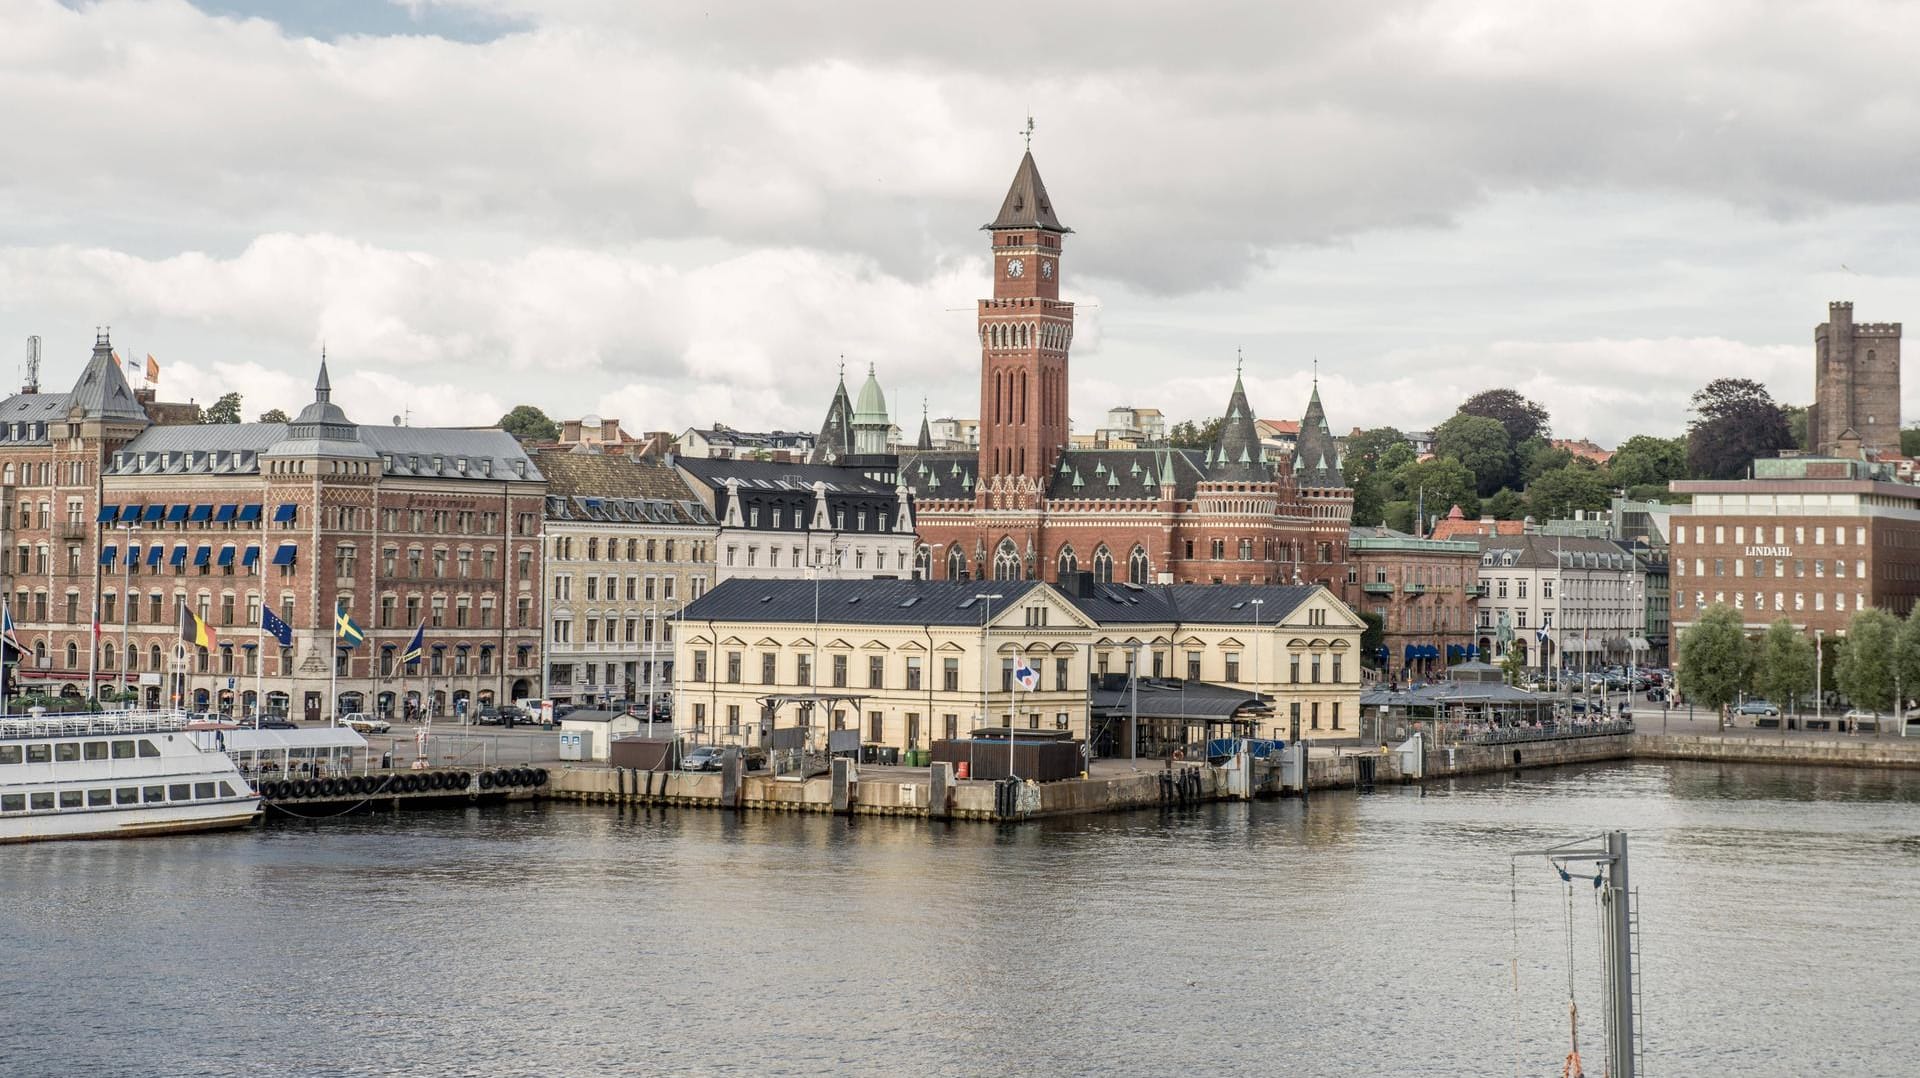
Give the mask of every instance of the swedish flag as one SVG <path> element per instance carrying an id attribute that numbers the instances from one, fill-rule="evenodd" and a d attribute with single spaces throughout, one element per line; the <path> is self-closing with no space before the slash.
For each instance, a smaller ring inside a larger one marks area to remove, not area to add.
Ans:
<path id="1" fill-rule="evenodd" d="M 350 648 L 357 647 L 364 639 L 364 632 L 348 615 L 344 604 L 338 604 L 336 608 L 335 627 L 336 645 Z"/>
<path id="2" fill-rule="evenodd" d="M 402 651 L 398 660 L 403 664 L 417 663 L 422 658 L 424 647 L 424 622 L 417 629 L 410 641 Z"/>

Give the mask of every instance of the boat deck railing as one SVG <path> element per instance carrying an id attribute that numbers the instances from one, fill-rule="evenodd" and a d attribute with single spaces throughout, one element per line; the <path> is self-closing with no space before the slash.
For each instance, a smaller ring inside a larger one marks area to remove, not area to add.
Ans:
<path id="1" fill-rule="evenodd" d="M 175 732 L 185 729 L 190 720 L 186 711 L 165 709 L 33 716 L 0 716 L 0 740 L 144 733 Z"/>

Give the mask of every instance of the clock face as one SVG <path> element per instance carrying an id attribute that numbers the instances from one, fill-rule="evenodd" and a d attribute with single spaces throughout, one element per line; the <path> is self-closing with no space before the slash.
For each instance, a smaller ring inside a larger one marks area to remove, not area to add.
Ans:
<path id="1" fill-rule="evenodd" d="M 1024 264 L 1022 259 L 1018 258 L 1012 258 L 1007 261 L 1006 266 L 1006 273 L 1009 278 L 1018 278 L 1022 276 L 1024 272 Z"/>
<path id="2" fill-rule="evenodd" d="M 1043 260 L 1040 264 L 1040 271 L 1043 279 L 1051 279 L 1053 276 L 1053 266 L 1052 262 Z"/>

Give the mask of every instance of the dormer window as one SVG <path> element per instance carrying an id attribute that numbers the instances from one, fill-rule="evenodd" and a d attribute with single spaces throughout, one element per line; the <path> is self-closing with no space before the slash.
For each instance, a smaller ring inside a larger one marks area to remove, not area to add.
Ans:
<path id="1" fill-rule="evenodd" d="M 465 458 L 458 458 L 456 461 L 456 471 L 461 474 L 465 474 L 468 469 L 468 460 Z"/>

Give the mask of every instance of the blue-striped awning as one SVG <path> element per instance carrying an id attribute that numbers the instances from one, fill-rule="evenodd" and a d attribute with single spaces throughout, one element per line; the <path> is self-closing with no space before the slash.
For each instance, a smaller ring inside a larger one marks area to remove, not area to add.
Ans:
<path id="1" fill-rule="evenodd" d="M 293 565 L 297 554 L 297 545 L 292 543 L 283 543 L 277 549 L 272 560 L 272 564 L 278 566 Z"/>
<path id="2" fill-rule="evenodd" d="M 143 522 L 161 522 L 166 514 L 166 506 L 161 504 L 154 504 L 146 506 L 142 518 Z"/>
<path id="3" fill-rule="evenodd" d="M 233 565 L 236 549 L 233 545 L 225 545 L 220 548 L 216 564 L 222 567 L 227 567 Z"/>
<path id="4" fill-rule="evenodd" d="M 106 523 L 114 521 L 117 517 L 118 511 L 118 505 L 102 505 L 98 512 L 97 523 Z"/>
<path id="5" fill-rule="evenodd" d="M 165 549 L 163 545 L 157 543 L 149 549 L 147 563 L 149 567 L 158 566 L 163 560 L 165 553 Z"/>
<path id="6" fill-rule="evenodd" d="M 182 504 L 176 504 L 168 506 L 166 521 L 170 523 L 183 522 L 188 518 L 189 506 Z"/>
<path id="7" fill-rule="evenodd" d="M 110 566 L 114 564 L 118 553 L 118 547 L 107 546 L 101 548 L 99 556 L 99 564 L 103 566 Z"/>
<path id="8" fill-rule="evenodd" d="M 282 523 L 294 521 L 297 507 L 294 503 L 283 503 L 277 506 L 273 518 L 273 522 Z"/>
<path id="9" fill-rule="evenodd" d="M 258 561 L 260 549 L 257 545 L 248 545 L 243 554 L 241 563 L 243 567 L 251 567 Z"/>
<path id="10" fill-rule="evenodd" d="M 242 523 L 254 523 L 260 521 L 262 510 L 262 506 L 256 502 L 239 506 L 238 521 Z"/>
<path id="11" fill-rule="evenodd" d="M 228 523 L 234 521 L 239 507 L 235 504 L 223 504 L 217 507 L 213 518 L 215 523 Z"/>
<path id="12" fill-rule="evenodd" d="M 212 518 L 213 507 L 209 504 L 197 504 L 192 506 L 189 522 L 207 522 Z"/>
<path id="13" fill-rule="evenodd" d="M 182 543 L 174 546 L 169 562 L 173 566 L 177 567 L 184 566 L 186 563 L 188 548 L 186 544 Z"/>
<path id="14" fill-rule="evenodd" d="M 202 544 L 196 549 L 193 564 L 197 567 L 204 567 L 210 565 L 212 550 L 210 545 Z"/>

